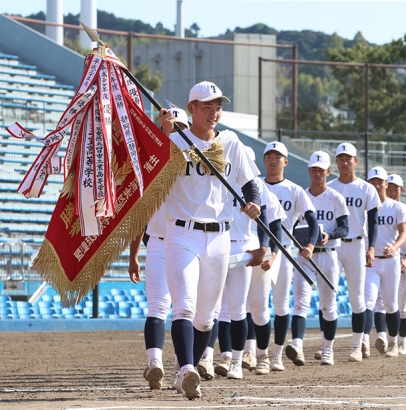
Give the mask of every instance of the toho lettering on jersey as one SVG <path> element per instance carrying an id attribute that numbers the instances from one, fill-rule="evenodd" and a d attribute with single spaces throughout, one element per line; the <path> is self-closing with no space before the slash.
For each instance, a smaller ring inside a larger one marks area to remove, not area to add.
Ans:
<path id="1" fill-rule="evenodd" d="M 233 196 L 213 173 L 205 174 L 201 163 L 193 161 L 188 154 L 184 153 L 187 160 L 185 175 L 178 178 L 166 202 L 167 208 L 167 219 L 178 219 L 187 221 L 210 222 L 215 221 L 220 222 L 231 221 L 233 217 Z M 255 164 L 245 153 L 243 144 L 239 140 L 236 134 L 228 130 L 220 132 L 214 140 L 204 141 L 194 136 L 190 130 L 183 131 L 196 147 L 202 150 L 210 147 L 213 142 L 223 142 L 224 158 L 226 162 L 224 177 L 232 186 L 236 183 L 241 187 L 260 173 Z M 181 150 L 190 150 L 189 146 L 178 133 L 170 134 L 173 141 Z"/>

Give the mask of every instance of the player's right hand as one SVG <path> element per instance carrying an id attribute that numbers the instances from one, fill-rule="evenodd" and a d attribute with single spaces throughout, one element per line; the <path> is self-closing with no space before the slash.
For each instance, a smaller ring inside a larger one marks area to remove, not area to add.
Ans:
<path id="1" fill-rule="evenodd" d="M 250 261 L 246 266 L 252 266 L 252 267 L 261 265 L 264 261 L 264 259 L 266 252 L 267 248 L 262 246 L 260 248 L 253 250 L 247 250 L 246 252 L 251 254 L 252 255 L 252 259 Z"/>
<path id="2" fill-rule="evenodd" d="M 303 248 L 299 253 L 304 259 L 309 260 L 312 258 L 313 254 L 314 245 L 313 245 L 309 243 L 305 246 Z"/>
<path id="3" fill-rule="evenodd" d="M 175 116 L 171 112 L 164 108 L 161 108 L 160 112 L 158 117 L 162 127 L 162 131 L 167 135 L 169 136 L 173 131 L 176 120 Z"/>

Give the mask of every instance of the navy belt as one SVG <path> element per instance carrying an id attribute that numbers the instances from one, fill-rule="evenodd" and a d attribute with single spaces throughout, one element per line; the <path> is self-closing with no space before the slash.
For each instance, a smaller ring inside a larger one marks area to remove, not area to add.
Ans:
<path id="1" fill-rule="evenodd" d="M 362 236 L 358 236 L 358 237 L 350 239 L 342 238 L 340 239 L 344 242 L 354 242 L 358 240 L 361 240 L 362 238 Z"/>
<path id="2" fill-rule="evenodd" d="M 335 251 L 335 248 L 314 248 L 313 253 L 322 253 L 327 252 L 327 250 Z"/>
<path id="3" fill-rule="evenodd" d="M 391 257 L 388 256 L 375 256 L 377 255 L 373 256 L 378 259 L 386 259 Z"/>
<path id="4" fill-rule="evenodd" d="M 194 222 L 193 225 L 193 229 L 198 230 L 200 230 L 204 232 L 219 232 L 223 229 L 221 229 L 221 225 L 224 224 L 225 230 L 226 231 L 230 230 L 230 226 L 229 222 L 219 223 L 215 222 L 207 223 Z M 178 226 L 185 227 L 186 223 L 186 221 L 180 220 L 176 220 L 175 225 Z"/>

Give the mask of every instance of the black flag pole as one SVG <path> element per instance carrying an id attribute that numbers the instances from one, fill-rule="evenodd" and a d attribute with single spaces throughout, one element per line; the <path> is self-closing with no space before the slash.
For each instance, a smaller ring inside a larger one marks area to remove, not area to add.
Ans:
<path id="1" fill-rule="evenodd" d="M 310 258 L 309 261 L 318 274 L 320 275 L 327 284 L 336 294 L 338 293 L 331 282 L 330 281 L 325 275 L 314 261 Z M 302 246 L 297 240 L 282 223 L 282 228 L 287 235 L 293 242 L 296 247 L 301 251 L 304 250 Z"/>
<path id="2" fill-rule="evenodd" d="M 174 127 L 175 129 L 185 141 L 196 153 L 212 172 L 221 182 L 241 205 L 241 207 L 245 207 L 247 204 L 238 194 L 228 182 L 200 150 L 196 147 L 179 126 L 175 122 Z M 292 264 L 296 269 L 314 289 L 318 290 L 317 286 L 301 267 L 283 246 L 269 229 L 259 218 L 255 218 L 256 222 L 283 254 Z M 162 108 L 158 102 L 151 96 L 145 88 L 128 69 L 125 69 L 120 67 L 127 76 L 141 91 L 144 95 L 159 112 Z M 100 40 L 99 34 L 79 20 L 82 26 L 92 41 L 98 42 L 102 46 L 106 45 Z"/>

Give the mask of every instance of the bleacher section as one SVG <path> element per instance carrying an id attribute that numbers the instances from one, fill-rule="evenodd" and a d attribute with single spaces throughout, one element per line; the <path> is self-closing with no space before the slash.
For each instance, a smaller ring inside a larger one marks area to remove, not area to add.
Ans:
<path id="1" fill-rule="evenodd" d="M 37 252 L 45 234 L 63 183 L 63 174 L 49 176 L 46 186 L 40 198 L 26 199 L 16 191 L 23 177 L 44 145 L 36 139 L 22 140 L 14 138 L 7 133 L 6 127 L 17 121 L 24 127 L 39 137 L 43 137 L 55 128 L 62 113 L 69 103 L 75 91 L 73 86 L 57 82 L 56 77 L 40 73 L 35 66 L 22 63 L 18 56 L 2 53 L 0 49 L 0 293 L 4 296 L 7 306 L 3 306 L 5 315 L 0 314 L 4 318 L 26 317 L 28 310 L 31 318 L 47 317 L 46 313 L 38 313 L 38 303 L 29 306 L 28 301 L 42 283 L 42 279 L 30 269 L 29 262 Z M 128 280 L 128 263 L 129 253 L 127 249 L 121 256 L 106 272 L 104 279 L 116 285 Z M 47 307 L 54 317 L 67 317 L 55 300 L 53 305 Z M 88 310 L 77 309 L 66 314 L 75 317 L 88 317 Z M 144 269 L 145 249 L 142 248 L 140 256 L 141 268 Z M 59 155 L 64 156 L 68 138 L 61 145 Z M 44 298 L 55 292 L 52 288 L 47 288 Z M 133 302 L 132 309 L 140 309 L 133 300 L 122 302 Z M 134 310 L 133 314 L 144 315 L 145 311 Z M 121 316 L 119 310 L 115 309 L 111 315 Z M 91 303 L 87 299 L 85 309 Z"/>

